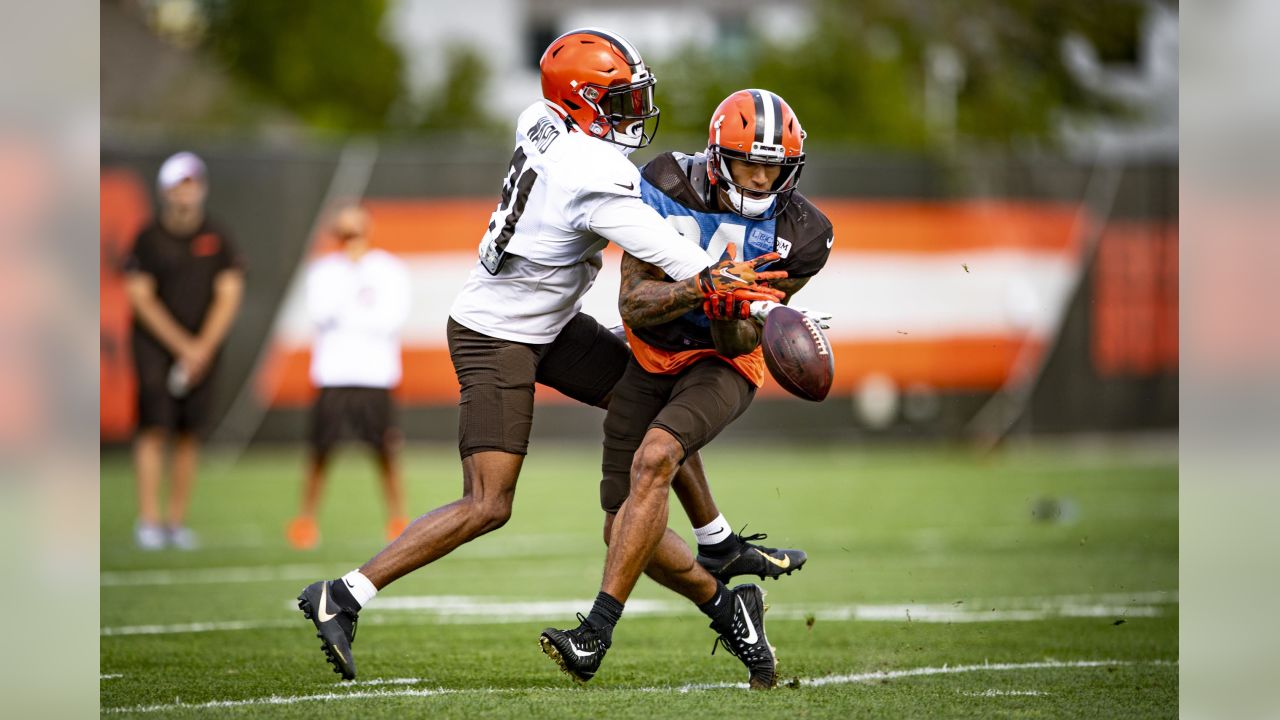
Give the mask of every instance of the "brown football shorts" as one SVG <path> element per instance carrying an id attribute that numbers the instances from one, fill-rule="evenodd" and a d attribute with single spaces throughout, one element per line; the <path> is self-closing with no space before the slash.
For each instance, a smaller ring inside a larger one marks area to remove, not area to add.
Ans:
<path id="1" fill-rule="evenodd" d="M 546 344 L 529 344 L 495 338 L 468 328 L 450 318 L 447 327 L 448 345 L 460 388 L 459 451 L 464 458 L 480 451 L 497 451 L 525 455 L 532 424 L 535 383 L 541 383 L 585 404 L 601 407 L 626 368 L 630 352 L 624 342 L 589 315 L 580 312 L 570 320 L 553 342 Z"/>
<path id="2" fill-rule="evenodd" d="M 632 458 L 650 428 L 661 428 L 672 434 L 684 448 L 686 457 L 704 447 L 749 407 L 757 388 L 727 363 L 710 357 L 690 366 L 681 373 L 670 375 L 649 373 L 632 358 L 614 391 L 604 425 L 605 435 L 600 492 L 601 506 L 607 513 L 616 513 L 629 494 Z"/>

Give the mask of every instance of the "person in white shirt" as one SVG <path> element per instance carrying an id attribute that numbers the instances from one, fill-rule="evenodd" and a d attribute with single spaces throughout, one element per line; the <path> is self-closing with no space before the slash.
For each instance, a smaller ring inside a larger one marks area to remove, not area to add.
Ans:
<path id="1" fill-rule="evenodd" d="M 696 241 L 684 238 L 641 198 L 639 170 L 626 157 L 651 141 L 659 113 L 651 95 L 656 81 L 633 46 L 611 30 L 587 28 L 565 34 L 551 43 L 540 61 L 543 97 L 522 112 L 516 122 L 515 148 L 499 202 L 480 242 L 479 260 L 451 308 L 446 334 L 460 389 L 459 449 L 462 460 L 464 497 L 418 518 L 391 544 L 359 568 L 338 579 L 309 584 L 298 597 L 299 608 L 315 625 L 328 661 L 345 680 L 356 676 L 351 644 L 359 611 L 383 587 L 507 522 L 532 423 L 535 385 L 543 384 L 581 402 L 604 408 L 631 358 L 625 342 L 581 310 L 582 299 L 603 264 L 602 249 L 610 242 L 665 272 L 680 287 L 707 297 L 735 291 L 746 299 L 779 300 L 783 294 L 757 284 L 756 264 L 771 260 L 763 256 L 752 261 L 712 258 Z M 727 522 L 714 508 L 696 453 L 685 462 L 673 484 L 697 532 L 730 532 Z M 686 545 L 682 553 L 656 553 L 648 571 L 654 579 L 699 604 L 707 599 L 689 580 L 694 559 Z"/>
<path id="2" fill-rule="evenodd" d="M 319 543 L 320 535 L 316 520 L 328 463 L 337 442 L 352 434 L 373 449 L 387 508 L 386 538 L 392 541 L 407 525 L 398 453 L 401 444 L 391 391 L 401 380 L 401 350 L 399 334 L 408 317 L 410 302 L 408 273 L 404 263 L 391 254 L 370 246 L 368 212 L 356 205 L 346 205 L 335 211 L 330 230 L 340 244 L 339 250 L 319 258 L 309 268 L 306 281 L 306 305 L 315 330 L 310 372 L 312 382 L 320 391 L 311 416 L 310 447 L 300 513 L 287 528 L 287 540 L 297 549 L 312 549 Z"/>

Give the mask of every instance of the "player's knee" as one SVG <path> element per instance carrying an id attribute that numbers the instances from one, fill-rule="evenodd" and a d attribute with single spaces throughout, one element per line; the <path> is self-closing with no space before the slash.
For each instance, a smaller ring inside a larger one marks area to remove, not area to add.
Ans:
<path id="1" fill-rule="evenodd" d="M 475 513 L 476 519 L 482 526 L 485 533 L 500 528 L 508 522 L 512 513 L 512 507 L 510 501 L 502 498 L 494 498 L 481 502 Z"/>
<path id="2" fill-rule="evenodd" d="M 649 435 L 633 457 L 632 472 L 632 492 L 655 490 L 665 491 L 677 469 L 683 453 L 681 446 L 675 439 L 665 432 L 654 432 Z"/>

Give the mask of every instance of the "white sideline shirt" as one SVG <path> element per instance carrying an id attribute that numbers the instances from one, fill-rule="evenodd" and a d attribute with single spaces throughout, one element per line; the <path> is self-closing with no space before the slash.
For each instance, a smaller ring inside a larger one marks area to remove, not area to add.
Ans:
<path id="1" fill-rule="evenodd" d="M 687 280 L 713 262 L 697 243 L 688 241 L 641 199 L 639 170 L 616 146 L 571 129 L 540 100 L 524 110 L 517 121 L 516 153 L 504 184 L 503 195 L 482 243 L 505 232 L 508 239 L 505 263 L 495 276 L 478 261 L 451 308 L 450 317 L 466 327 L 492 337 L 530 344 L 550 344 L 581 307 L 581 298 L 592 285 L 603 262 L 602 249 L 611 241 L 636 257 L 659 267 L 675 280 Z M 522 188 L 522 178 L 531 183 Z"/>
<path id="2" fill-rule="evenodd" d="M 310 371 L 312 383 L 318 387 L 349 387 L 392 388 L 399 384 L 402 375 L 400 333 L 410 310 L 409 276 L 405 264 L 390 253 L 372 248 L 354 262 L 343 252 L 331 253 L 315 261 L 307 272 L 306 295 L 308 313 L 315 330 Z"/>

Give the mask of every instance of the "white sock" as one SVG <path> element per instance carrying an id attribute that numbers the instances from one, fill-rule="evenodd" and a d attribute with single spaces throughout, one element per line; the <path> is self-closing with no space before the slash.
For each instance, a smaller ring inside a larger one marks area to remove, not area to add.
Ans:
<path id="1" fill-rule="evenodd" d="M 713 545 L 726 539 L 732 534 L 731 528 L 722 514 L 720 514 L 710 523 L 705 526 L 693 529 L 697 540 L 698 545 Z"/>
<path id="2" fill-rule="evenodd" d="M 343 575 L 342 579 L 358 604 L 362 607 L 366 604 L 377 594 L 377 590 L 370 580 L 357 569 Z"/>

